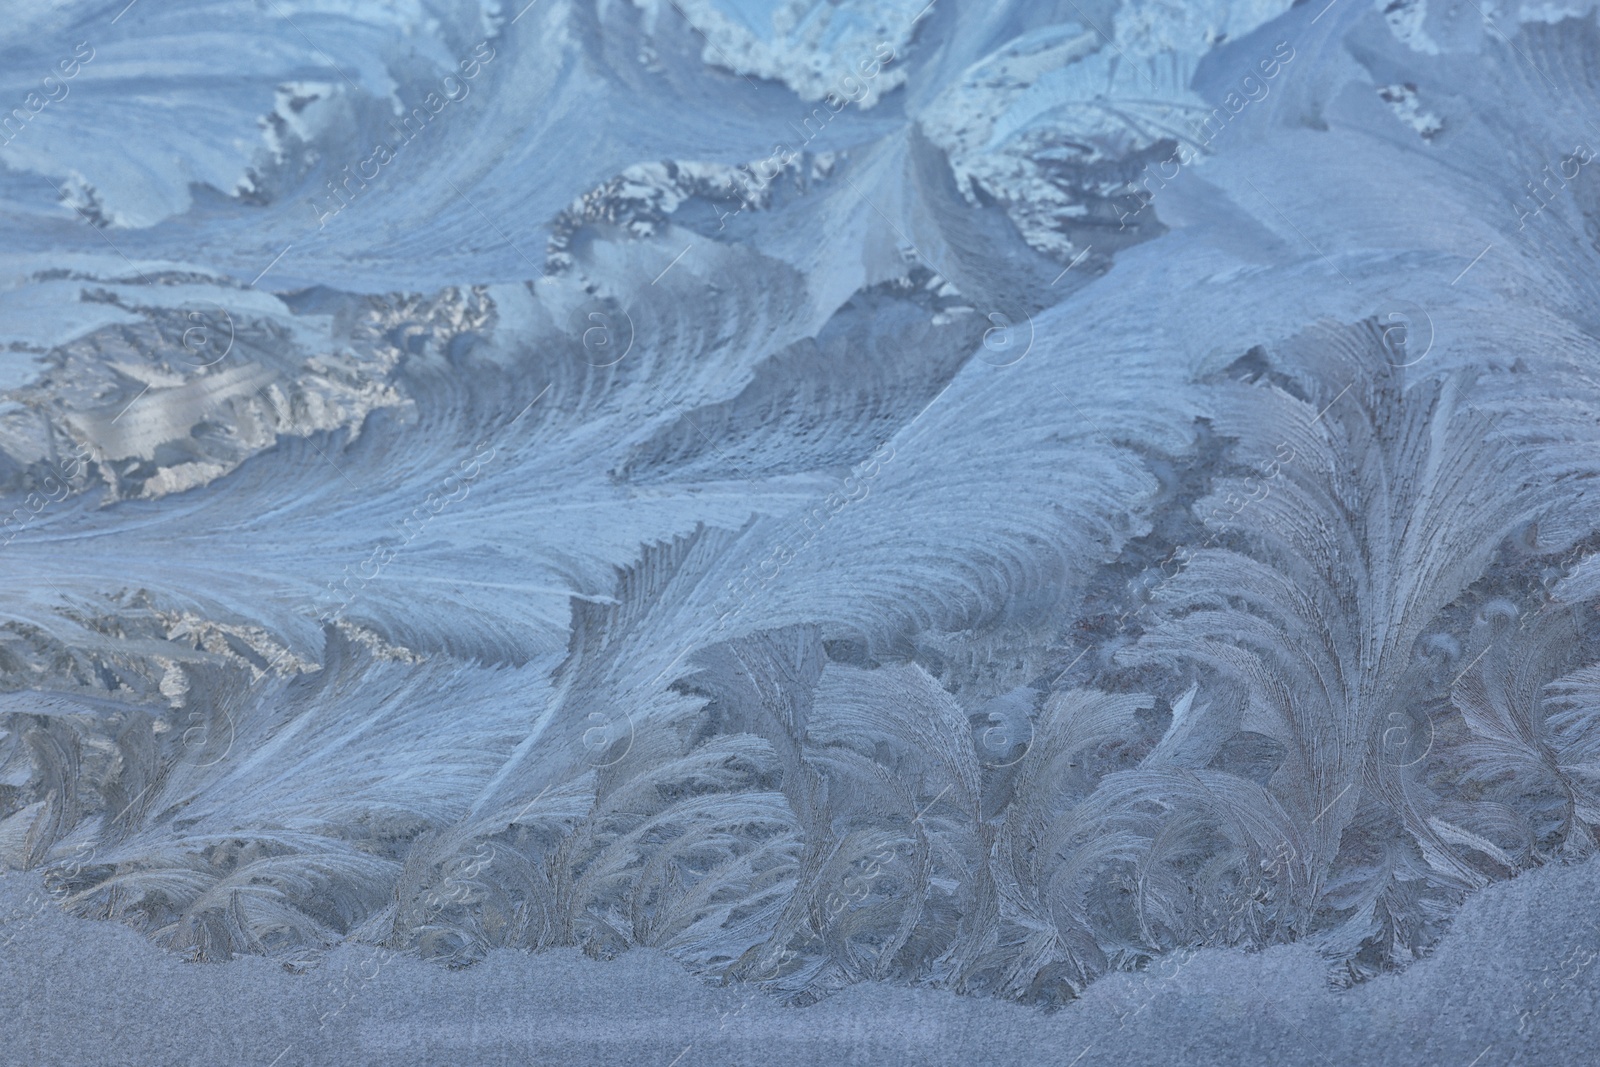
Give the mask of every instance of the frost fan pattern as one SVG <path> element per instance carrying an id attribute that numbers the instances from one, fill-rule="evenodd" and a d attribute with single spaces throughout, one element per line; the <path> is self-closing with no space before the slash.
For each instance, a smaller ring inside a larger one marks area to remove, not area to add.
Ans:
<path id="1" fill-rule="evenodd" d="M 27 31 L 5 47 L 0 209 L 5 242 L 0 631 L 0 856 L 44 872 L 60 907 L 130 924 L 197 960 L 261 953 L 295 963 L 351 939 L 465 965 L 495 947 L 663 948 L 696 975 L 746 982 L 798 1003 L 874 978 L 1054 1005 L 1105 973 L 1203 945 L 1315 944 L 1340 982 L 1398 967 L 1430 950 L 1467 894 L 1532 867 L 1591 855 L 1600 823 L 1600 331 L 1599 36 L 1592 6 L 1315 3 L 998 2 L 545 0 L 537 5 L 187 2 L 123 8 L 69 0 L 12 13 Z"/>

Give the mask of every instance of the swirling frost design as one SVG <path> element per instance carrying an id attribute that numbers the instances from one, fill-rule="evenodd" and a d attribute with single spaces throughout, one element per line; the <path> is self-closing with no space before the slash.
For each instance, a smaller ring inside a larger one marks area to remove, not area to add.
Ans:
<path id="1" fill-rule="evenodd" d="M 1590 855 L 1600 826 L 1596 327 L 1600 194 L 1592 168 L 1600 40 L 1591 6 L 1467 12 L 1435 4 L 806 2 L 547 0 L 530 3 L 65 3 L 8 7 L 16 34 L 0 65 L 4 371 L 0 849 L 10 866 L 45 869 L 64 908 L 126 923 L 197 959 L 258 953 L 298 962 L 349 939 L 465 963 L 498 946 L 661 947 L 696 974 L 742 981 L 800 1003 L 869 978 L 1056 1004 L 1105 973 L 1200 945 L 1315 944 L 1344 981 L 1398 967 L 1430 949 L 1468 893 L 1532 867 Z"/>

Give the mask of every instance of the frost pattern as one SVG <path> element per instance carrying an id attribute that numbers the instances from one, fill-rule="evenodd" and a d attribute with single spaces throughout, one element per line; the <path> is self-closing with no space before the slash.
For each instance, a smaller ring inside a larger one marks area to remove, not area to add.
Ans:
<path id="1" fill-rule="evenodd" d="M 64 908 L 130 924 L 197 960 L 255 952 L 298 962 L 351 938 L 463 965 L 496 947 L 663 948 L 690 970 L 804 1002 L 866 978 L 1054 1005 L 1102 975 L 1200 945 L 1316 944 L 1339 981 L 1356 981 L 1425 955 L 1468 893 L 1535 866 L 1591 855 L 1600 831 L 1600 387 L 1595 376 L 1600 190 L 1591 167 L 1600 39 L 1592 14 L 1500 16 L 1500 34 L 1468 34 L 1432 5 L 1295 5 L 785 4 L 765 23 L 733 3 L 546 2 L 533 9 L 297 3 L 278 27 L 248 4 L 229 30 L 202 30 L 183 5 L 130 8 L 73 85 L 0 150 L 6 253 L 0 545 L 0 857 L 47 873 Z M 218 100 L 199 72 L 119 60 L 139 43 L 213 35 L 246 48 L 248 75 Z M 356 189 L 347 175 L 445 79 L 473 85 Z M 45 72 L 95 11 L 63 3 L 5 68 Z M 134 113 L 137 91 L 204 115 L 200 126 Z M 118 126 L 160 131 L 119 161 L 97 143 Z M 850 65 L 871 89 L 817 111 Z"/>

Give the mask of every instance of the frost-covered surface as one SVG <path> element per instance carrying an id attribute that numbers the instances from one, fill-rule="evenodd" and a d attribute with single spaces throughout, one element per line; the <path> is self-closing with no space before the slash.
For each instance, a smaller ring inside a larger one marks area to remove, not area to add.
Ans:
<path id="1" fill-rule="evenodd" d="M 1600 840 L 1600 304 L 1600 34 L 1591 5 L 1284 3 L 541 0 L 533 4 L 311 2 L 97 5 L 16 6 L 0 59 L 0 330 L 0 567 L 0 861 L 43 877 L 51 907 L 131 926 L 186 960 L 264 957 L 298 972 L 356 947 L 465 966 L 507 950 L 652 956 L 780 1006 L 823 1003 L 866 981 L 1051 1009 L 1198 948 L 1282 949 L 1336 988 L 1401 981 L 1493 883 L 1589 859 Z"/>
<path id="2" fill-rule="evenodd" d="M 1065 1011 L 1050 1013 L 996 1001 L 869 980 L 804 1009 L 788 1009 L 749 989 L 697 983 L 670 957 L 650 948 L 598 963 L 569 947 L 535 955 L 500 948 L 471 968 L 448 970 L 384 946 L 342 945 L 303 971 L 254 956 L 194 968 L 162 952 L 127 929 L 76 919 L 40 902 L 49 896 L 34 874 L 0 875 L 0 941 L 15 964 L 0 988 L 0 1003 L 14 1035 L 3 1055 L 18 1064 L 272 1063 L 417 1065 L 562 1063 L 582 1067 L 668 1067 L 675 1059 L 714 1067 L 770 1062 L 779 1049 L 785 1062 L 826 1067 L 1082 1064 L 1092 1067 L 1179 1063 L 1199 1067 L 1335 1067 L 1340 1064 L 1532 1064 L 1586 1062 L 1600 1008 L 1600 941 L 1593 912 L 1600 864 L 1545 868 L 1473 896 L 1429 960 L 1346 991 L 1328 988 L 1314 950 L 1287 944 L 1256 954 L 1212 948 L 1165 959 L 1145 971 L 1108 976 Z"/>

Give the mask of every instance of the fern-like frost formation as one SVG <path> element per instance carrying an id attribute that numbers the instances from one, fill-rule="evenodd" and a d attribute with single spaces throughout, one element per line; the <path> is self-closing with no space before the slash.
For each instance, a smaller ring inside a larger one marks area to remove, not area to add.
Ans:
<path id="1" fill-rule="evenodd" d="M 466 966 L 496 948 L 662 949 L 690 972 L 802 1005 L 871 979 L 1056 1007 L 1102 976 L 1209 946 L 1314 945 L 1338 985 L 1357 982 L 1429 954 L 1469 894 L 1535 867 L 1588 858 L 1600 837 L 1600 177 L 1600 36 L 1593 4 L 1243 3 L 545 0 L 541 3 L 145 3 L 123 11 L 66 0 L 12 12 L 29 29 L 4 47 L 0 317 L 7 353 L 0 418 L 0 860 L 45 874 L 54 907 L 127 924 L 196 961 L 265 954 L 299 968 L 351 940 Z"/>

